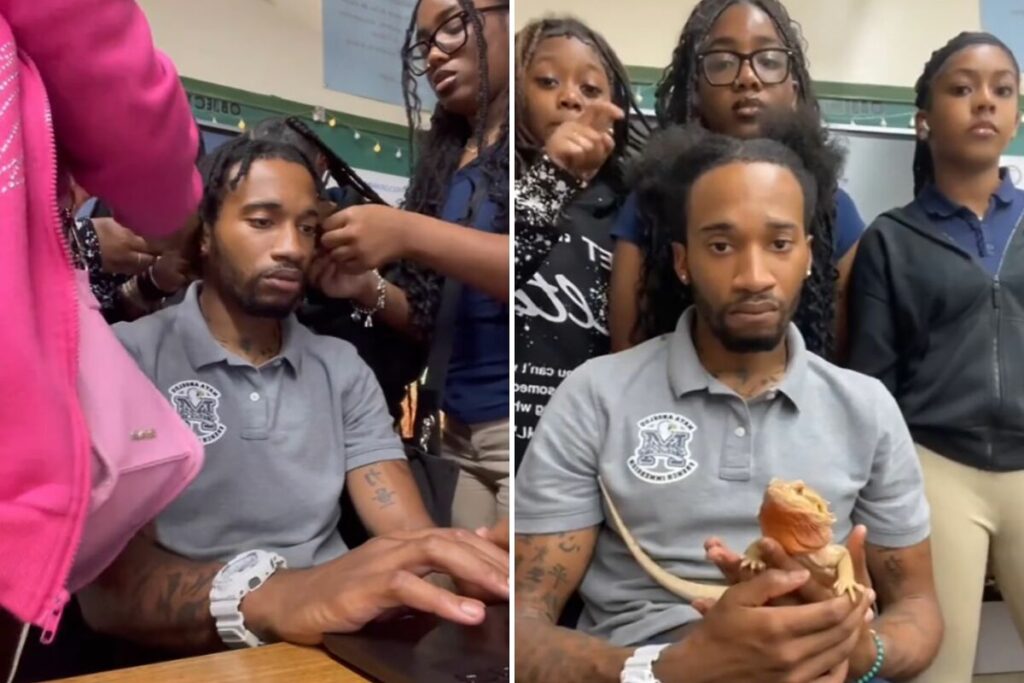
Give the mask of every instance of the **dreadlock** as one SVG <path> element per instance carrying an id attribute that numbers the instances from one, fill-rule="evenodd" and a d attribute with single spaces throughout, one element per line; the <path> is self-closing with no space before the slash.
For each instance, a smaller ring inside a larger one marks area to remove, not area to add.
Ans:
<path id="1" fill-rule="evenodd" d="M 492 106 L 500 106 L 488 78 L 488 56 L 482 16 L 471 0 L 457 0 L 459 6 L 467 15 L 472 35 L 477 47 L 479 83 L 475 121 L 446 110 L 439 102 L 432 115 L 428 132 L 421 131 L 422 102 L 418 92 L 418 81 L 412 72 L 409 54 L 403 52 L 402 69 L 402 86 L 410 139 L 412 173 L 403 204 L 404 209 L 436 217 L 441 213 L 451 181 L 467 144 L 473 136 L 479 153 L 481 172 L 488 186 L 488 196 L 499 208 L 494 222 L 500 231 L 507 231 L 509 199 L 508 183 L 509 169 L 509 120 L 506 106 L 496 142 L 486 147 L 486 125 Z M 413 325 L 423 332 L 430 332 L 440 300 L 441 275 L 410 264 L 404 264 L 396 278 L 409 295 Z M 422 0 L 416 0 L 405 36 L 405 46 L 411 45 L 415 41 L 416 17 Z"/>
<path id="2" fill-rule="evenodd" d="M 778 0 L 701 0 L 691 14 L 684 27 L 670 63 L 657 87 L 655 111 L 660 127 L 700 122 L 696 99 L 699 78 L 698 57 L 702 45 L 721 14 L 735 4 L 743 3 L 757 7 L 770 17 L 785 47 L 792 51 L 791 72 L 797 85 L 798 111 L 796 117 L 821 146 L 828 146 L 828 134 L 821 121 L 819 105 L 814 95 L 800 27 Z M 832 353 L 835 343 L 834 327 L 837 271 L 833 262 L 835 214 L 835 195 L 838 185 L 838 167 L 818 178 L 816 212 L 808 228 L 815 238 L 812 244 L 812 274 L 806 283 L 794 321 L 803 333 L 809 350 L 826 357 Z M 636 328 L 640 339 L 648 339 L 673 330 L 682 312 L 692 298 L 676 277 L 674 271 L 670 231 L 656 229 L 649 221 L 641 220 L 640 246 L 645 265 L 641 278 L 639 312 Z M 788 126 L 782 125 L 774 135 L 787 135 Z M 767 127 L 762 127 L 762 137 L 773 137 Z"/>
<path id="3" fill-rule="evenodd" d="M 315 184 L 317 195 L 322 194 L 323 186 L 309 158 L 294 145 L 267 139 L 254 140 L 244 135 L 235 138 L 221 146 L 204 160 L 203 168 L 204 176 L 204 188 L 198 212 L 203 223 L 212 227 L 216 222 L 225 197 L 237 188 L 240 182 L 246 178 L 253 163 L 262 160 L 282 160 L 302 165 L 309 173 Z M 231 173 L 236 165 L 238 170 Z"/>
<path id="4" fill-rule="evenodd" d="M 613 182 L 621 183 L 625 156 L 630 149 L 640 149 L 641 143 L 631 122 L 638 121 L 646 128 L 647 123 L 633 96 L 628 73 L 615 52 L 601 34 L 591 29 L 584 23 L 572 17 L 549 17 L 529 23 L 516 34 L 515 95 L 516 121 L 515 141 L 516 173 L 522 173 L 534 162 L 543 146 L 543 142 L 528 129 L 526 116 L 527 104 L 522 86 L 537 49 L 542 42 L 551 38 L 573 38 L 587 45 L 598 55 L 612 88 L 611 101 L 624 112 L 624 118 L 614 123 L 613 134 L 615 148 L 610 159 L 602 168 L 602 173 L 609 173 Z"/>
<path id="5" fill-rule="evenodd" d="M 1018 63 L 1013 53 L 1007 45 L 993 35 L 985 32 L 962 32 L 948 42 L 941 48 L 932 53 L 915 85 L 915 106 L 920 110 L 928 110 L 931 106 L 931 87 L 934 80 L 948 60 L 957 53 L 969 47 L 979 45 L 989 45 L 1001 48 L 1009 57 L 1013 64 L 1019 80 L 1020 70 Z M 928 141 L 919 139 L 916 144 L 913 165 L 914 195 L 918 195 L 925 186 L 934 180 L 934 164 Z"/>
<path id="6" fill-rule="evenodd" d="M 634 185 L 642 218 L 671 241 L 686 243 L 686 217 L 690 194 L 697 180 L 713 169 L 735 162 L 767 162 L 789 169 L 800 183 L 804 198 L 804 218 L 808 233 L 812 238 L 812 259 L 814 245 L 825 240 L 816 231 L 815 217 L 819 214 L 819 204 L 833 193 L 837 174 L 843 162 L 842 149 L 822 134 L 820 128 L 808 125 L 807 117 L 814 115 L 807 111 L 797 117 L 785 116 L 766 121 L 766 136 L 758 139 L 742 139 L 710 132 L 695 123 L 685 127 L 675 126 L 657 134 L 648 147 L 648 152 L 635 169 Z M 692 288 L 681 284 L 677 276 L 673 275 L 676 284 L 668 300 L 649 298 L 650 303 L 665 316 L 658 321 L 674 328 L 682 311 L 694 302 Z M 816 292 L 813 277 L 803 287 L 798 312 L 811 300 L 810 311 L 819 313 L 825 302 Z M 658 295 L 669 292 L 668 283 L 663 283 L 658 292 L 649 292 Z M 672 318 L 664 313 L 669 310 L 673 312 Z"/>

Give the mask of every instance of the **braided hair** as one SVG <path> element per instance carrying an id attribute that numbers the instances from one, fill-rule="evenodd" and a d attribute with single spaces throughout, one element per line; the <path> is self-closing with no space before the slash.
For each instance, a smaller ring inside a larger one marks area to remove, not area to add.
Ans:
<path id="1" fill-rule="evenodd" d="M 985 32 L 961 32 L 942 47 L 932 53 L 915 85 L 915 106 L 920 110 L 928 110 L 931 106 L 931 87 L 935 79 L 947 61 L 958 52 L 969 47 L 979 45 L 989 45 L 998 47 L 1006 52 L 1013 64 L 1019 80 L 1020 68 L 1012 50 L 1004 43 L 993 35 Z M 934 163 L 928 141 L 919 139 L 916 144 L 913 165 L 914 195 L 918 195 L 929 183 L 934 181 Z"/>
<path id="2" fill-rule="evenodd" d="M 691 14 L 684 27 L 670 63 L 657 87 L 655 111 L 660 126 L 698 123 L 697 93 L 699 73 L 698 60 L 699 50 L 721 14 L 734 5 L 742 3 L 757 7 L 770 17 L 785 47 L 792 51 L 791 72 L 797 85 L 798 109 L 796 117 L 822 145 L 827 146 L 828 134 L 820 118 L 820 107 L 813 92 L 801 29 L 778 0 L 701 0 Z M 818 180 L 816 209 L 810 229 L 814 237 L 812 248 L 812 273 L 806 284 L 794 321 L 804 335 L 808 349 L 822 356 L 831 354 L 835 345 L 834 322 L 838 273 L 833 262 L 835 219 L 835 193 L 838 187 L 839 166 Z M 640 247 L 645 265 L 641 276 L 637 336 L 647 339 L 673 330 L 679 317 L 692 298 L 677 278 L 673 269 L 672 234 L 655 228 L 641 213 Z M 762 127 L 762 137 L 772 137 L 766 127 Z"/>
<path id="3" fill-rule="evenodd" d="M 471 0 L 457 0 L 459 6 L 466 14 L 477 47 L 479 83 L 475 121 L 470 121 L 464 116 L 448 111 L 439 102 L 431 117 L 429 130 L 424 132 L 421 128 L 423 109 L 416 76 L 412 73 L 410 56 L 403 50 L 402 71 L 402 87 L 410 138 L 412 175 L 404 198 L 403 209 L 435 217 L 440 215 L 452 178 L 456 172 L 466 145 L 475 137 L 482 174 L 488 186 L 488 196 L 499 208 L 494 222 L 500 232 L 507 232 L 509 203 L 509 122 L 507 105 L 503 114 L 497 141 L 486 147 L 486 125 L 492 106 L 500 106 L 500 98 L 496 98 L 489 83 L 487 46 L 482 15 Z M 440 292 L 443 279 L 439 274 L 411 263 L 402 263 L 391 279 L 404 289 L 409 299 L 412 325 L 423 334 L 430 334 L 440 301 Z M 405 46 L 415 43 L 416 17 L 422 0 L 416 0 L 405 36 Z"/>
<path id="4" fill-rule="evenodd" d="M 235 138 L 224 144 L 205 159 L 202 165 L 204 187 L 198 210 L 199 216 L 203 223 L 211 227 L 216 223 L 224 200 L 246 178 L 254 162 L 262 160 L 283 160 L 303 166 L 313 179 L 318 197 L 323 194 L 323 185 L 310 159 L 294 145 L 269 139 L 253 139 L 244 135 Z M 236 165 L 237 171 L 231 172 Z"/>
<path id="5" fill-rule="evenodd" d="M 767 162 L 789 169 L 800 183 L 804 198 L 804 218 L 808 236 L 813 237 L 812 245 L 822 239 L 815 231 L 820 226 L 815 221 L 821 200 L 827 197 L 843 158 L 842 149 L 805 120 L 809 113 L 798 116 L 777 116 L 765 121 L 769 135 L 755 139 L 742 139 L 710 132 L 696 123 L 684 127 L 676 126 L 657 133 L 648 148 L 648 152 L 634 170 L 634 184 L 641 216 L 672 241 L 687 244 L 686 214 L 691 191 L 699 178 L 716 168 L 735 162 Z M 673 307 L 683 309 L 695 302 L 691 286 L 680 286 L 675 295 L 679 301 L 653 301 L 663 308 Z M 801 294 L 801 307 L 813 284 L 806 281 Z M 678 316 L 670 322 L 675 326 Z"/>
<path id="6" fill-rule="evenodd" d="M 633 96 L 628 72 L 615 52 L 603 36 L 574 17 L 548 17 L 530 22 L 516 34 L 515 95 L 516 120 L 515 143 L 516 173 L 522 173 L 533 164 L 543 147 L 543 142 L 529 130 L 526 117 L 527 103 L 522 85 L 526 80 L 526 74 L 540 44 L 549 38 L 573 38 L 587 45 L 598 55 L 611 86 L 611 101 L 624 112 L 624 119 L 614 122 L 613 133 L 615 148 L 609 160 L 602 168 L 601 174 L 609 173 L 612 183 L 621 184 L 625 158 L 629 150 L 639 150 L 643 144 L 633 123 L 638 122 L 646 129 L 647 123 Z"/>

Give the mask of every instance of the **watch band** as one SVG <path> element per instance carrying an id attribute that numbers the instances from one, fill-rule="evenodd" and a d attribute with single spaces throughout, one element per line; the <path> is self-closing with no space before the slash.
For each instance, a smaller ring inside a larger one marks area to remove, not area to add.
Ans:
<path id="1" fill-rule="evenodd" d="M 632 655 L 626 661 L 620 676 L 620 683 L 660 683 L 653 673 L 652 666 L 662 651 L 671 644 L 661 644 L 637 648 Z"/>
<path id="2" fill-rule="evenodd" d="M 214 620 L 218 634 L 229 648 L 257 647 L 265 643 L 245 627 L 244 617 L 239 608 L 241 601 L 247 594 L 263 585 L 279 568 L 288 567 L 285 559 L 276 553 L 260 550 L 255 550 L 241 553 L 226 564 L 214 578 L 210 592 L 210 613 Z"/>

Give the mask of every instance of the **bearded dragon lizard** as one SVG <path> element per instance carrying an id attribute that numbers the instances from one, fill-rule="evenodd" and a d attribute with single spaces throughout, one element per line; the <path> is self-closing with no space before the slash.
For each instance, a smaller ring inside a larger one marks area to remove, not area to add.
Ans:
<path id="1" fill-rule="evenodd" d="M 832 544 L 832 527 L 835 521 L 824 498 L 802 481 L 789 482 L 773 479 L 766 490 L 758 517 L 762 535 L 777 541 L 789 555 L 810 571 L 813 577 L 826 586 L 830 585 L 837 596 L 847 594 L 853 601 L 865 588 L 856 582 L 852 558 L 846 546 Z M 691 602 L 698 599 L 719 599 L 728 586 L 693 582 L 673 575 L 658 565 L 640 546 L 624 523 L 603 482 L 599 477 L 598 481 L 614 526 L 641 567 L 659 584 L 672 593 Z M 756 572 L 766 569 L 756 541 L 746 549 L 741 567 Z"/>

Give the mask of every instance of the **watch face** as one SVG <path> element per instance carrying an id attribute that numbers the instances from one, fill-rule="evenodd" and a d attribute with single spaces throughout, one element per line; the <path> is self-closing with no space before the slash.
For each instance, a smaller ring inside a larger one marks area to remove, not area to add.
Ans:
<path id="1" fill-rule="evenodd" d="M 246 554 L 238 558 L 227 566 L 221 576 L 222 580 L 229 581 L 237 575 L 246 573 L 255 567 L 259 560 L 259 554 L 253 551 Z"/>

